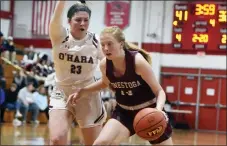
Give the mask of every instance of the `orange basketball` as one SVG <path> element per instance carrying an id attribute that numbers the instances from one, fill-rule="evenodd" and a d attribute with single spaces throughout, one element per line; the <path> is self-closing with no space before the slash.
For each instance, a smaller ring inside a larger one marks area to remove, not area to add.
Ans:
<path id="1" fill-rule="evenodd" d="M 164 132 L 167 125 L 167 123 L 165 117 L 162 112 L 154 108 L 145 108 L 138 112 L 134 119 L 133 126 L 135 131 L 138 136 L 146 140 L 151 141 L 158 139 Z"/>

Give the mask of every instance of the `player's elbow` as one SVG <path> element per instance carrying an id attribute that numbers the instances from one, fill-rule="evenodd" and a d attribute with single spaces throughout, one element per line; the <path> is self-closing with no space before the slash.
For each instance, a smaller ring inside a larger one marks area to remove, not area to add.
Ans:
<path id="1" fill-rule="evenodd" d="M 161 87 L 158 91 L 157 89 L 157 92 L 155 93 L 156 97 L 162 96 L 160 97 L 166 97 L 166 95 L 163 89 Z"/>
<path id="2" fill-rule="evenodd" d="M 50 20 L 49 29 L 49 33 L 51 34 L 55 31 L 56 31 L 57 26 L 56 25 L 53 20 L 51 22 Z"/>

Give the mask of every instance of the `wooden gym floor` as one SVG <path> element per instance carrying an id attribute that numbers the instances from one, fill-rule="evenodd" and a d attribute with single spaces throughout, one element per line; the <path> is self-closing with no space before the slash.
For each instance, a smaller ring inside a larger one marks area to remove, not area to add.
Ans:
<path id="1" fill-rule="evenodd" d="M 48 128 L 46 124 L 41 124 L 36 126 L 28 124 L 19 127 L 15 127 L 10 123 L 5 123 L 1 125 L 1 138 L 0 145 L 47 145 L 48 143 Z M 173 135 L 173 140 L 174 144 L 181 145 L 226 145 L 226 134 L 221 134 L 202 132 L 198 132 L 186 130 L 176 130 L 175 128 Z M 79 144 L 80 140 L 79 139 L 80 133 L 77 127 L 76 128 L 72 128 L 70 133 L 71 137 L 70 143 L 74 145 Z M 142 140 L 136 136 L 133 136 L 130 138 L 121 144 L 123 144 L 127 145 L 132 144 L 149 145 L 149 143 L 143 140 Z"/>

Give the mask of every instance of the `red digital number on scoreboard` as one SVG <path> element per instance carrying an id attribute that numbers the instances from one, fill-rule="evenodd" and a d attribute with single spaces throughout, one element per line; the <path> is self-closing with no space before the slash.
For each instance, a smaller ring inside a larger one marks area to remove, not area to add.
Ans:
<path id="1" fill-rule="evenodd" d="M 173 44 L 173 48 L 184 50 L 221 50 L 226 50 L 226 38 L 227 28 L 226 13 L 227 5 L 218 3 L 217 4 L 209 3 L 188 3 L 184 4 L 175 4 L 174 7 L 173 30 L 173 38 L 172 40 Z"/>

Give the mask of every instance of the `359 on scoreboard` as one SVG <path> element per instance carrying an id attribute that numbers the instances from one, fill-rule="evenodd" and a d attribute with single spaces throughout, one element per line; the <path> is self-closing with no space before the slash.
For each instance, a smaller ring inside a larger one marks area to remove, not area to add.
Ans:
<path id="1" fill-rule="evenodd" d="M 184 50 L 207 50 L 211 51 L 222 50 L 226 50 L 226 44 L 227 36 L 226 38 L 227 30 L 227 23 L 226 19 L 227 15 L 227 4 L 218 3 L 214 4 L 215 3 L 180 3 L 174 5 L 173 31 L 173 38 L 172 40 L 173 44 L 173 48 Z"/>

